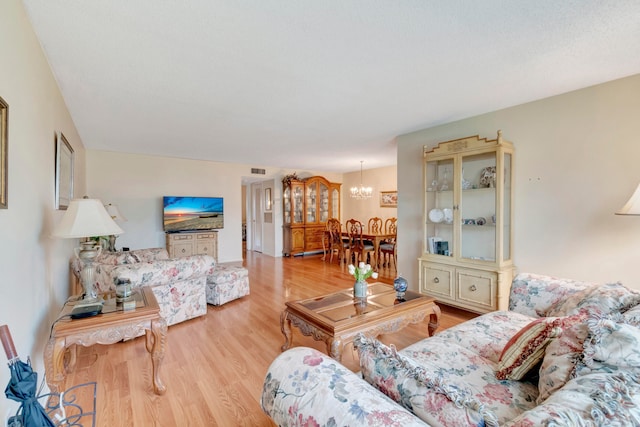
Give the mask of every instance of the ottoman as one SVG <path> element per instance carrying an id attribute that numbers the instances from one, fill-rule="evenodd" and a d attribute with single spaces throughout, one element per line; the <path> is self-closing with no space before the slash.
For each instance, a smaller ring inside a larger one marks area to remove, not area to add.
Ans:
<path id="1" fill-rule="evenodd" d="M 249 294 L 249 283 L 248 270 L 244 267 L 232 265 L 226 265 L 218 264 L 210 275 L 207 276 L 206 289 L 206 299 L 208 304 L 221 305 L 228 302 L 242 297 Z"/>

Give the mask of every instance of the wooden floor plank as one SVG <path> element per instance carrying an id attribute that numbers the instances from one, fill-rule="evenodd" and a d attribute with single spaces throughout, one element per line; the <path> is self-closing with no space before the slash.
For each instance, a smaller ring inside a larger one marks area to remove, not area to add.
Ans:
<path id="1" fill-rule="evenodd" d="M 169 327 L 166 353 L 161 370 L 161 377 L 167 387 L 166 395 L 158 396 L 152 392 L 150 355 L 145 350 L 143 337 L 109 346 L 96 346 L 78 349 L 78 363 L 67 379 L 66 387 L 91 381 L 97 381 L 97 426 L 273 426 L 272 422 L 262 411 L 259 403 L 263 380 L 269 365 L 279 353 L 284 340 L 278 319 L 286 301 L 311 297 L 347 288 L 353 285 L 354 278 L 348 274 L 346 266 L 322 261 L 320 256 L 288 258 L 275 258 L 248 251 L 245 264 L 249 271 L 251 295 L 219 307 L 209 306 L 205 316 Z M 381 341 L 403 348 L 427 336 L 426 324 L 411 325 L 398 333 L 381 336 Z M 440 330 L 453 326 L 476 315 L 441 305 L 443 313 Z M 293 327 L 293 346 L 307 346 L 326 352 L 325 345 L 301 334 Z M 343 362 L 350 370 L 358 371 L 357 353 L 350 348 L 345 348 Z M 396 274 L 394 269 L 381 269 L 379 280 L 390 284 Z"/>

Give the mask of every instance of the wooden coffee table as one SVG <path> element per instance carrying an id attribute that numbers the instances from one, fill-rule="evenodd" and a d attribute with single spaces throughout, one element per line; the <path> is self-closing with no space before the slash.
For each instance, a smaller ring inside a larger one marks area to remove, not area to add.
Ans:
<path id="1" fill-rule="evenodd" d="M 71 319 L 67 316 L 73 308 L 74 302 L 66 303 L 59 315 L 62 319 L 53 324 L 51 335 L 44 352 L 44 359 L 47 383 L 51 391 L 58 393 L 64 391 L 65 373 L 75 365 L 75 345 L 81 345 L 87 347 L 97 344 L 111 344 L 145 334 L 145 342 L 147 351 L 151 354 L 153 390 L 157 394 L 164 394 L 166 389 L 159 376 L 160 365 L 164 356 L 167 327 L 165 320 L 160 315 L 158 303 L 150 287 L 143 287 L 135 290 L 133 294 L 136 304 L 135 309 L 123 310 L 115 301 L 115 295 L 111 293 L 101 295 L 105 300 L 102 314 L 96 316 L 80 319 Z M 65 355 L 67 349 L 71 349 L 65 362 Z"/>
<path id="2" fill-rule="evenodd" d="M 354 300 L 352 289 L 308 299 L 286 302 L 286 307 L 281 316 L 281 330 L 286 340 L 281 350 L 284 351 L 291 347 L 292 341 L 291 323 L 305 335 L 326 343 L 328 355 L 340 362 L 343 348 L 354 339 L 359 332 L 375 338 L 380 334 L 396 332 L 410 324 L 418 323 L 429 317 L 428 331 L 431 337 L 439 325 L 440 309 L 431 298 L 416 292 L 407 291 L 403 302 L 398 301 L 393 286 L 381 283 L 368 284 L 368 297 L 364 303 Z"/>

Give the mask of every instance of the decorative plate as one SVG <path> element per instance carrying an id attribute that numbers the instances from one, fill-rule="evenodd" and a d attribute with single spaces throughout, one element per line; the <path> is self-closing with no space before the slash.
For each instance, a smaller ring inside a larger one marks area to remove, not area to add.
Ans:
<path id="1" fill-rule="evenodd" d="M 444 220 L 447 224 L 451 224 L 453 221 L 453 213 L 452 209 L 446 208 L 444 209 L 443 210 Z"/>
<path id="2" fill-rule="evenodd" d="M 444 218 L 444 214 L 442 210 L 437 208 L 436 208 L 429 210 L 428 216 L 429 220 L 434 223 L 438 223 L 442 222 Z"/>

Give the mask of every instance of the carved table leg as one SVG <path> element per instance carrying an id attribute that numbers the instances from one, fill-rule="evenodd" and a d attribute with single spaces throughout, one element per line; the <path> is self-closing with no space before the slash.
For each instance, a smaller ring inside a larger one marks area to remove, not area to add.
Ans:
<path id="1" fill-rule="evenodd" d="M 291 347 L 292 341 L 291 321 L 288 317 L 288 311 L 285 309 L 281 314 L 280 319 L 281 327 L 281 331 L 285 337 L 285 343 L 281 346 L 281 351 L 285 352 L 284 351 Z"/>
<path id="2" fill-rule="evenodd" d="M 343 347 L 342 340 L 330 337 L 326 341 L 327 351 L 330 356 L 334 359 L 340 362 L 342 357 L 342 351 Z"/>
<path id="3" fill-rule="evenodd" d="M 434 304 L 429 319 L 428 330 L 429 336 L 433 336 L 435 332 L 439 326 L 439 320 L 441 313 L 440 307 Z"/>
<path id="4" fill-rule="evenodd" d="M 50 390 L 54 393 L 59 393 L 64 391 L 65 375 L 64 357 L 65 355 L 65 341 L 61 339 L 50 338 L 45 348 L 44 357 L 46 380 Z"/>
<path id="5" fill-rule="evenodd" d="M 165 320 L 161 318 L 151 321 L 151 330 L 146 330 L 145 343 L 147 351 L 151 353 L 153 374 L 153 387 L 156 394 L 161 395 L 166 392 L 166 387 L 160 378 L 159 372 L 162 361 L 164 357 L 167 326 Z"/>

